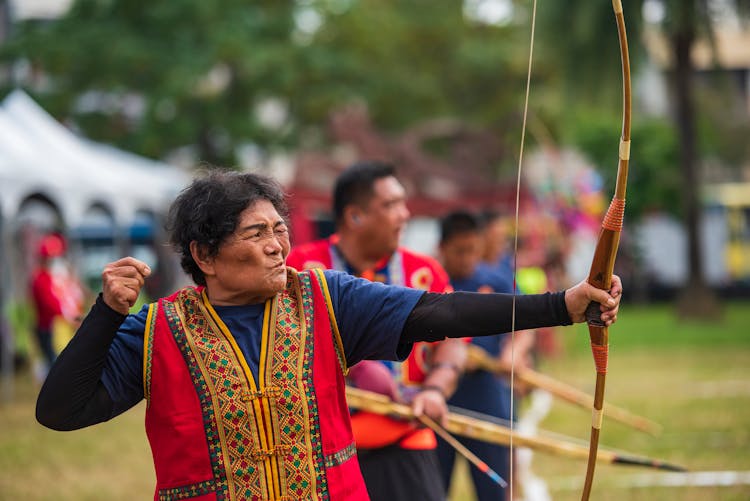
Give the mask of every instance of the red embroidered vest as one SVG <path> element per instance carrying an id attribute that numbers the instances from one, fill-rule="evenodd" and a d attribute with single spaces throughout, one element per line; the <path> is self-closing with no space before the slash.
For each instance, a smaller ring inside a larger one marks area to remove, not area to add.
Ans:
<path id="1" fill-rule="evenodd" d="M 325 280 L 321 271 L 297 273 L 290 269 L 286 290 L 266 302 L 257 384 L 236 342 L 209 303 L 201 288 L 186 288 L 151 305 L 147 319 L 144 356 L 144 391 L 147 399 L 146 428 L 153 455 L 157 480 L 155 500 L 360 500 L 368 498 L 357 461 L 344 389 L 345 359 Z"/>

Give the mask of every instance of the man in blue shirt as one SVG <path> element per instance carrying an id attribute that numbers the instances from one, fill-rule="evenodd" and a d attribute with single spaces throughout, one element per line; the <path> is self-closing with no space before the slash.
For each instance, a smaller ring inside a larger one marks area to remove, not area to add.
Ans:
<path id="1" fill-rule="evenodd" d="M 441 221 L 441 233 L 439 247 L 441 261 L 450 278 L 454 290 L 484 293 L 513 293 L 512 274 L 506 276 L 497 269 L 481 262 L 484 247 L 481 221 L 474 214 L 463 211 L 456 211 L 445 216 Z M 469 368 L 449 402 L 450 405 L 487 414 L 507 421 L 512 418 L 511 405 L 511 389 L 507 381 L 485 370 L 473 370 Z M 502 477 L 508 481 L 510 453 L 509 448 L 476 440 L 460 439 L 464 444 Z M 510 360 L 511 350 L 511 341 L 508 334 L 500 334 L 473 338 L 470 343 L 485 351 L 492 357 Z M 471 474 L 478 501 L 502 500 L 505 490 L 472 465 Z M 440 441 L 438 451 L 446 491 L 450 485 L 455 456 L 453 449 L 445 441 Z M 533 342 L 533 333 L 526 331 L 516 333 L 514 355 L 521 364 Z"/>

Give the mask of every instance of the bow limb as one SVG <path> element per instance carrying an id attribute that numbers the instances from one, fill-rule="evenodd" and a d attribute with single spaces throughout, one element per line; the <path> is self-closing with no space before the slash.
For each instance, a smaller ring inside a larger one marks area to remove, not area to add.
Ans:
<path id="1" fill-rule="evenodd" d="M 588 279 L 591 285 L 604 290 L 609 290 L 624 218 L 625 199 L 630 149 L 631 107 L 631 90 L 629 57 L 626 31 L 621 0 L 612 0 L 617 25 L 621 56 L 623 81 L 623 117 L 622 132 L 619 150 L 619 160 L 615 192 L 611 203 L 603 221 Z M 598 446 L 603 414 L 604 393 L 608 359 L 608 329 L 600 320 L 599 304 L 592 303 L 587 311 L 587 320 L 597 376 L 592 414 L 592 425 L 587 470 L 581 500 L 587 501 L 590 495 L 596 463 Z"/>

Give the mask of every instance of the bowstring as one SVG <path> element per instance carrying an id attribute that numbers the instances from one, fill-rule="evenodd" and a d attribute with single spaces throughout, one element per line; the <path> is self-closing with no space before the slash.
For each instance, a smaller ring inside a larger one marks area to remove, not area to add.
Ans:
<path id="1" fill-rule="evenodd" d="M 513 445 L 514 419 L 513 420 L 515 402 L 514 391 L 515 367 L 515 351 L 517 275 L 518 242 L 520 199 L 520 192 L 527 120 L 532 66 L 534 47 L 534 40 L 537 6 L 537 0 L 533 0 L 528 64 L 521 135 L 517 170 L 514 227 L 513 262 L 513 290 L 511 330 L 511 364 L 510 385 L 511 389 L 510 402 L 510 427 L 511 431 L 509 447 L 509 463 L 510 467 L 509 474 L 509 489 L 510 499 L 514 499 L 513 493 L 514 477 Z"/>

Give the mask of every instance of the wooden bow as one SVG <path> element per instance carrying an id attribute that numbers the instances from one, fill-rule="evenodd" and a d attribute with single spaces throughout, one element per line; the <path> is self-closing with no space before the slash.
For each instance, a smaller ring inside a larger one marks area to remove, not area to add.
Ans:
<path id="1" fill-rule="evenodd" d="M 572 442 L 572 438 L 568 441 L 557 440 L 542 436 L 532 436 L 513 431 L 508 427 L 485 420 L 478 419 L 454 412 L 448 414 L 448 422 L 444 429 L 453 434 L 500 445 L 508 446 L 512 440 L 515 445 L 552 454 L 583 460 L 589 455 L 586 447 Z M 346 386 L 346 400 L 350 407 L 379 414 L 405 419 L 414 419 L 411 407 L 393 401 L 385 395 Z M 600 449 L 597 453 L 597 460 L 602 463 L 638 466 L 673 471 L 686 471 L 683 467 L 648 458 L 622 454 Z"/>
<path id="2" fill-rule="evenodd" d="M 544 390 L 556 397 L 584 408 L 589 409 L 593 407 L 594 397 L 589 394 L 561 381 L 531 369 L 515 367 L 514 378 L 530 387 Z M 625 409 L 609 403 L 603 408 L 604 416 L 620 422 L 635 429 L 657 436 L 661 431 L 661 425 L 647 418 L 636 415 Z M 488 354 L 484 349 L 475 345 L 468 345 L 468 359 L 479 369 L 501 376 L 509 376 L 514 368 L 508 363 L 504 363 Z"/>
<path id="3" fill-rule="evenodd" d="M 619 160 L 615 192 L 602 224 L 588 279 L 589 284 L 603 290 L 610 290 L 612 275 L 624 218 L 625 199 L 630 149 L 631 107 L 631 90 L 629 58 L 626 31 L 621 0 L 612 0 L 617 25 L 621 56 L 623 83 L 623 114 L 622 133 L 619 148 Z M 597 303 L 592 303 L 587 310 L 587 320 L 596 371 L 596 383 L 592 416 L 592 425 L 587 470 L 581 500 L 585 501 L 589 499 L 597 457 L 598 442 L 602 423 L 604 393 L 608 359 L 608 329 L 600 320 L 601 312 Z"/>

